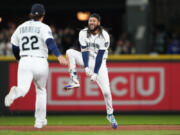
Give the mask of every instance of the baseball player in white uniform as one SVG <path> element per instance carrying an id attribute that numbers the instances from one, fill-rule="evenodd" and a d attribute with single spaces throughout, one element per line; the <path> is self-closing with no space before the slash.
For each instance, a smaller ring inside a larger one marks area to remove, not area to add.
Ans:
<path id="1" fill-rule="evenodd" d="M 43 23 L 42 22 L 44 18 L 45 14 L 45 10 L 43 5 L 41 4 L 35 4 L 33 5 L 32 6 L 30 16 L 31 20 L 25 22 L 19 26 L 18 27 L 13 34 L 11 38 L 11 40 L 13 52 L 17 60 L 19 60 L 18 69 L 18 79 L 17 77 L 18 82 L 17 86 L 15 86 L 11 87 L 10 91 L 5 98 L 5 106 L 9 107 L 13 102 L 16 99 L 20 97 L 24 97 L 28 92 L 30 88 L 32 80 L 33 80 L 36 88 L 36 94 L 35 115 L 35 122 L 34 127 L 37 128 L 41 128 L 47 124 L 46 113 L 46 105 L 47 101 L 46 84 L 48 77 L 48 72 L 49 70 L 47 58 L 48 56 L 48 48 L 55 55 L 56 55 L 60 64 L 67 65 L 68 63 L 64 57 L 61 54 L 53 38 L 51 30 L 49 26 Z"/>
<path id="2" fill-rule="evenodd" d="M 90 15 L 88 22 L 88 28 L 85 28 L 80 31 L 79 36 L 79 40 L 81 47 L 81 52 L 71 49 L 67 50 L 66 55 L 67 58 L 69 63 L 69 69 L 71 81 L 68 85 L 64 86 L 64 89 L 68 90 L 74 88 L 78 87 L 80 86 L 76 71 L 76 64 L 83 66 L 84 66 L 86 74 L 91 77 L 91 81 L 96 81 L 103 93 L 106 106 L 107 114 L 107 119 L 110 121 L 112 128 L 117 128 L 118 125 L 113 114 L 112 99 L 109 82 L 108 71 L 106 65 L 106 59 L 108 55 L 108 50 L 110 43 L 110 39 L 109 35 L 100 25 L 101 19 L 99 15 L 95 13 Z"/>

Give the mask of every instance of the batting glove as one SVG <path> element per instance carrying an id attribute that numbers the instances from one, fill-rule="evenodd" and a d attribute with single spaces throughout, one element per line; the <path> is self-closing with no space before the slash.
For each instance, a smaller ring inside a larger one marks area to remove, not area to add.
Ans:
<path id="1" fill-rule="evenodd" d="M 96 81 L 97 79 L 97 74 L 95 73 L 94 72 L 90 79 L 92 81 Z"/>
<path id="2" fill-rule="evenodd" d="M 86 66 L 85 71 L 87 76 L 92 76 L 93 74 L 93 72 L 87 67 Z"/>

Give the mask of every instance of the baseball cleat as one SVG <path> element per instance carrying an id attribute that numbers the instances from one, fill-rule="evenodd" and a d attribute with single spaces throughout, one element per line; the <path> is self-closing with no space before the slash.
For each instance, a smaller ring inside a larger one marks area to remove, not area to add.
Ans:
<path id="1" fill-rule="evenodd" d="M 15 90 L 16 86 L 13 86 L 10 90 L 10 92 L 6 95 L 5 100 L 5 106 L 8 107 L 14 102 L 15 98 Z"/>
<path id="2" fill-rule="evenodd" d="M 113 114 L 108 114 L 106 118 L 107 118 L 107 119 L 110 123 L 112 128 L 116 129 L 118 127 L 117 120 L 116 122 L 115 118 Z"/>
<path id="3" fill-rule="evenodd" d="M 71 90 L 71 89 L 80 87 L 79 79 L 78 78 L 77 73 L 72 70 L 70 70 L 70 74 L 71 82 L 70 80 L 69 84 L 65 85 L 64 88 L 66 90 Z"/>
<path id="4" fill-rule="evenodd" d="M 64 86 L 64 89 L 67 90 L 71 90 L 71 89 L 80 87 L 79 81 L 78 83 L 76 82 L 70 82 L 69 84 Z"/>
<path id="5" fill-rule="evenodd" d="M 35 122 L 34 128 L 38 128 L 38 129 L 42 128 L 42 127 L 47 125 L 47 120 L 45 120 L 41 122 Z"/>
<path id="6" fill-rule="evenodd" d="M 67 90 L 71 90 L 71 89 L 80 87 L 80 84 L 78 78 L 76 74 L 76 72 L 70 72 L 71 80 L 68 84 L 64 86 L 64 89 Z"/>

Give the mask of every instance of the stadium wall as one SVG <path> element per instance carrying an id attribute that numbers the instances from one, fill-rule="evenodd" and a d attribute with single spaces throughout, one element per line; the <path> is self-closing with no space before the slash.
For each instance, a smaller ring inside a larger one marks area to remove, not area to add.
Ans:
<path id="1" fill-rule="evenodd" d="M 107 64 L 108 66 L 110 83 L 112 94 L 113 100 L 113 104 L 115 111 L 157 111 L 167 112 L 168 111 L 180 111 L 180 107 L 178 103 L 180 102 L 179 96 L 180 92 L 179 91 L 180 85 L 179 81 L 180 71 L 180 55 L 157 55 L 159 56 L 151 55 L 126 55 L 118 56 L 113 55 L 109 56 Z M 101 92 L 96 83 L 92 83 L 86 75 L 81 67 L 78 67 L 78 74 L 80 79 L 81 87 L 77 89 L 70 91 L 64 91 L 63 86 L 68 82 L 69 78 L 68 69 L 64 66 L 60 66 L 54 56 L 49 56 L 49 67 L 50 67 L 48 83 L 47 84 L 48 102 L 47 107 L 48 111 L 67 112 L 80 111 L 105 111 L 105 107 L 103 97 Z M 8 109 L 4 107 L 4 98 L 7 93 L 9 88 L 17 83 L 17 68 L 18 66 L 13 57 L 0 57 L 1 75 L 1 83 L 0 88 L 1 92 L 0 97 L 1 100 L 0 105 L 0 114 L 4 114 L 7 112 L 24 112 L 33 111 L 35 102 L 35 89 L 33 84 L 29 92 L 26 96 L 15 101 L 12 106 Z"/>

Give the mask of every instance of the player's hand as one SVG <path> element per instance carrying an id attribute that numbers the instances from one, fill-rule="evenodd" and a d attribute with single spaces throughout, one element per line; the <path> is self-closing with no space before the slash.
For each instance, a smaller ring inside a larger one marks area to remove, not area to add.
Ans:
<path id="1" fill-rule="evenodd" d="M 68 65 L 68 63 L 66 59 L 62 56 L 62 55 L 58 57 L 58 60 L 60 64 L 64 65 Z"/>
<path id="2" fill-rule="evenodd" d="M 92 70 L 91 70 L 87 67 L 86 66 L 85 71 L 87 76 L 92 76 L 93 74 Z"/>
<path id="3" fill-rule="evenodd" d="M 96 81 L 97 79 L 97 74 L 95 73 L 94 72 L 90 79 L 92 81 Z"/>

